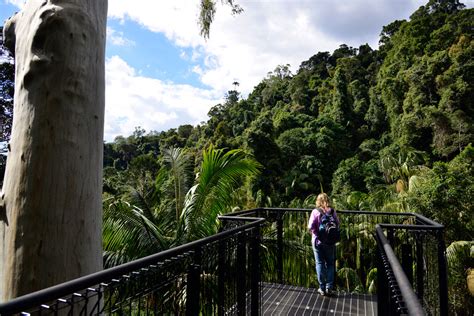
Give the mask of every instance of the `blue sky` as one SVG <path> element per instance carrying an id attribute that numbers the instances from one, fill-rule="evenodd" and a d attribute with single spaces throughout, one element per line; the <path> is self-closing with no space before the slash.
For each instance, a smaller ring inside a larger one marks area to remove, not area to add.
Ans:
<path id="1" fill-rule="evenodd" d="M 207 88 L 199 81 L 199 76 L 190 69 L 190 65 L 181 56 L 183 53 L 188 54 L 192 53 L 190 49 L 181 49 L 176 46 L 171 44 L 164 34 L 160 33 L 151 32 L 144 27 L 130 20 L 126 20 L 121 23 L 115 19 L 109 19 L 108 23 L 109 37 L 109 41 L 106 53 L 108 57 L 118 55 L 132 67 L 140 70 L 140 74 L 149 77 L 153 77 L 162 80 L 182 84 L 188 84 L 203 88 Z M 111 37 L 119 41 L 128 41 L 114 44 L 110 39 Z M 156 53 L 159 52 L 159 59 Z"/>
<path id="2" fill-rule="evenodd" d="M 148 131 L 160 131 L 186 124 L 195 125 L 207 120 L 207 113 L 211 107 L 220 102 L 227 91 L 233 88 L 232 83 L 238 80 L 240 90 L 245 97 L 276 65 L 290 64 L 294 73 L 302 61 L 306 60 L 319 51 L 333 51 L 343 43 L 355 47 L 367 43 L 373 48 L 377 48 L 378 36 L 383 26 L 397 19 L 405 19 L 428 0 L 236 0 L 244 10 L 243 14 L 232 16 L 228 7 L 218 6 L 215 20 L 211 28 L 210 39 L 206 41 L 200 36 L 197 21 L 200 0 L 109 0 L 106 59 L 106 91 L 105 140 L 111 141 L 118 135 L 129 136 L 138 125 Z M 20 8 L 24 0 L 0 0 L 0 19 L 5 20 Z M 466 0 L 467 7 L 473 7 L 474 0 Z"/>

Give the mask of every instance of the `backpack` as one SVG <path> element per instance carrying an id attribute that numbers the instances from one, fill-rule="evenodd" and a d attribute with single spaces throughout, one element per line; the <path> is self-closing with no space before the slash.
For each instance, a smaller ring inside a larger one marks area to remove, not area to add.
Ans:
<path id="1" fill-rule="evenodd" d="M 320 222 L 318 234 L 318 238 L 323 244 L 328 245 L 335 245 L 340 239 L 340 231 L 339 226 L 333 216 L 334 210 L 330 210 L 332 211 L 328 214 L 324 214 L 320 213 Z"/>

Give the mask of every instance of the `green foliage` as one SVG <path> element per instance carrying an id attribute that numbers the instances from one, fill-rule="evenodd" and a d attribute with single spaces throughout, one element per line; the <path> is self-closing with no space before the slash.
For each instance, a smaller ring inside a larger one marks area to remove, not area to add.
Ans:
<path id="1" fill-rule="evenodd" d="M 203 160 L 198 175 L 196 184 L 190 189 L 186 195 L 182 214 L 180 219 L 184 224 L 184 234 L 187 241 L 208 236 L 217 232 L 217 216 L 231 211 L 232 192 L 242 185 L 242 179 L 249 176 L 254 176 L 258 174 L 260 165 L 257 161 L 248 156 L 241 150 L 233 150 L 226 152 L 221 149 L 215 149 L 211 147 L 203 152 Z"/>
<path id="2" fill-rule="evenodd" d="M 168 167 L 169 167 L 171 179 L 174 190 L 174 202 L 175 206 L 176 214 L 175 220 L 178 221 L 181 216 L 181 212 L 183 208 L 185 195 L 189 189 L 191 184 L 192 174 L 191 164 L 190 163 L 189 158 L 185 151 L 179 148 L 165 148 L 163 151 L 163 158 Z"/>
<path id="3" fill-rule="evenodd" d="M 408 202 L 411 209 L 437 221 L 445 226 L 446 230 L 446 237 L 448 242 L 459 240 L 474 240 L 474 207 L 472 197 L 474 194 L 474 148 L 470 145 L 465 148 L 463 152 L 454 159 L 448 163 L 442 162 L 436 162 L 431 170 L 425 174 L 423 179 L 408 193 Z"/>
<path id="4" fill-rule="evenodd" d="M 200 4 L 200 11 L 199 18 L 198 22 L 200 27 L 200 34 L 205 38 L 209 38 L 210 31 L 210 27 L 214 19 L 216 11 L 216 1 L 212 0 L 202 0 Z M 234 2 L 234 0 L 221 0 L 221 3 L 225 4 L 230 6 L 232 14 L 239 14 L 244 11 L 239 5 Z"/>
<path id="5" fill-rule="evenodd" d="M 474 18 L 473 10 L 460 10 L 464 6 L 455 1 L 430 1 L 427 5 L 422 7 L 412 15 L 411 21 L 393 25 L 395 32 L 390 32 L 390 48 L 385 50 L 386 55 L 378 75 L 377 89 L 380 93 L 382 101 L 386 106 L 392 136 L 401 146 L 410 146 L 419 150 L 432 151 L 434 155 L 452 158 L 462 148 L 472 141 L 472 104 L 473 100 L 472 83 L 473 78 L 472 65 L 472 42 L 472 22 Z"/>
<path id="6" fill-rule="evenodd" d="M 183 205 L 182 194 L 186 189 L 177 189 L 176 184 L 181 181 L 167 172 L 159 190 L 155 187 L 152 196 L 159 197 L 163 208 L 150 214 L 169 214 L 174 220 L 176 235 L 163 234 L 176 243 L 215 232 L 217 214 L 250 206 L 313 206 L 315 194 L 325 191 L 333 197 L 337 208 L 399 212 L 403 211 L 418 212 L 445 225 L 447 241 L 473 240 L 474 218 L 472 201 L 473 191 L 473 169 L 474 117 L 473 94 L 474 70 L 473 9 L 466 9 L 458 0 L 431 0 L 411 15 L 410 20 L 395 21 L 383 27 L 380 36 L 380 47 L 375 50 L 364 44 L 357 49 L 343 44 L 333 52 L 319 52 L 302 63 L 294 75 L 288 65 L 278 65 L 244 99 L 238 90 L 238 82 L 225 96 L 225 101 L 210 108 L 208 121 L 194 127 L 186 125 L 163 132 L 145 132 L 139 128 L 131 137 L 119 137 L 112 143 L 104 145 L 104 192 L 126 198 L 129 212 L 138 216 L 147 209 L 130 202 L 128 182 L 144 195 L 145 187 L 155 185 L 159 173 L 171 166 L 163 161 L 165 154 L 164 148 L 183 148 L 199 176 Z M 365 264 L 353 256 L 359 254 L 358 242 L 365 239 L 370 227 L 361 226 L 355 235 L 347 236 L 347 249 L 341 249 L 348 264 L 340 273 L 341 286 L 351 291 L 374 290 L 375 270 L 363 272 L 367 277 L 362 283 L 349 268 Z M 224 162 L 243 155 L 243 151 L 234 149 L 242 149 L 251 154 L 255 162 L 245 168 L 262 171 L 258 177 L 236 181 L 222 173 Z M 210 175 L 214 172 L 233 184 L 220 186 Z M 203 1 L 210 10 L 212 20 L 215 1 Z M 228 152 L 222 149 L 202 152 L 206 148 L 228 148 Z"/>
<path id="7" fill-rule="evenodd" d="M 286 91 L 292 75 L 289 69 L 289 65 L 278 65 L 274 71 L 267 74 L 267 78 L 263 80 L 264 87 L 261 93 L 262 101 L 264 106 L 268 108 L 272 107 L 279 101 L 283 101 L 284 103 L 288 103 L 289 99 Z"/>
<path id="8" fill-rule="evenodd" d="M 358 293 L 363 293 L 364 291 L 364 287 L 360 279 L 355 270 L 347 267 L 345 267 L 337 270 L 337 279 L 339 287 L 345 291 L 349 292 Z"/>
<path id="9" fill-rule="evenodd" d="M 364 163 L 355 157 L 351 157 L 351 158 L 344 160 L 339 164 L 338 169 L 334 172 L 332 180 L 333 195 L 347 195 L 354 191 L 364 191 L 366 190 L 364 181 L 365 177 L 364 170 Z"/>
<path id="10" fill-rule="evenodd" d="M 366 287 L 369 294 L 376 294 L 377 292 L 376 284 L 377 280 L 377 268 L 373 268 L 373 269 L 369 271 L 366 282 Z"/>
<path id="11" fill-rule="evenodd" d="M 231 211 L 234 206 L 233 193 L 243 186 L 245 178 L 258 175 L 260 165 L 252 157 L 239 150 L 225 151 L 221 149 L 211 148 L 203 151 L 202 159 L 194 186 L 188 187 L 190 157 L 183 150 L 175 148 L 164 149 L 164 164 L 154 177 L 147 173 L 138 181 L 132 185 L 126 184 L 131 182 L 129 178 L 121 178 L 116 175 L 115 181 L 124 181 L 121 187 L 115 184 L 114 194 L 104 193 L 104 222 L 103 226 L 104 266 L 109 267 L 143 257 L 190 241 L 208 236 L 217 232 L 218 226 L 217 216 Z M 108 168 L 108 177 L 113 176 Z"/>
<path id="12" fill-rule="evenodd" d="M 474 241 L 457 241 L 450 244 L 446 249 L 446 253 L 448 264 L 448 273 L 450 285 L 449 290 L 449 295 L 452 299 L 450 308 L 451 313 L 456 314 L 463 314 L 470 315 L 474 310 L 474 302 L 467 286 L 467 277 L 474 267 Z"/>
<path id="13" fill-rule="evenodd" d="M 189 153 L 200 159 L 199 151 L 210 146 L 232 149 L 243 148 L 252 154 L 262 166 L 262 175 L 249 186 L 252 192 L 261 192 L 264 202 L 268 197 L 274 205 L 285 205 L 295 199 L 303 199 L 321 188 L 343 200 L 345 195 L 358 191 L 369 193 L 370 209 L 407 207 L 405 196 L 399 194 L 409 187 L 411 176 L 413 184 L 421 182 L 416 166 L 430 167 L 437 161 L 450 161 L 474 140 L 473 103 L 473 30 L 474 11 L 453 0 L 429 2 L 414 12 L 409 21 L 394 21 L 381 29 L 379 50 L 374 50 L 367 45 L 362 45 L 358 48 L 342 45 L 332 53 L 320 52 L 302 62 L 296 74 L 291 73 L 289 65 L 279 65 L 264 78 L 244 100 L 240 94 L 237 83 L 225 96 L 225 101 L 211 108 L 208 121 L 197 127 L 186 125 L 164 132 L 147 134 L 139 130 L 129 138 L 119 137 L 113 144 L 105 144 L 104 165 L 119 170 L 128 170 L 131 164 L 145 165 L 146 155 L 160 155 L 163 147 L 188 148 Z M 424 153 L 423 161 L 413 165 L 400 160 L 395 167 L 396 155 L 401 147 L 410 151 Z M 388 162 L 394 177 L 395 168 L 408 168 L 411 174 L 399 174 L 397 179 L 387 179 Z M 215 0 L 202 3 L 211 9 L 215 10 Z M 385 160 L 385 171 L 378 168 L 381 160 Z M 400 198 L 405 199 L 403 203 L 395 202 Z M 392 202 L 385 204 L 383 197 Z"/>
<path id="14" fill-rule="evenodd" d="M 169 248 L 176 245 L 176 223 L 173 216 L 173 209 L 165 196 L 165 184 L 166 178 L 163 170 L 158 175 L 155 181 L 142 183 L 141 188 L 134 188 L 129 185 L 120 199 L 110 195 L 104 199 L 103 243 L 104 251 L 104 266 L 109 267 L 128 262 Z"/>

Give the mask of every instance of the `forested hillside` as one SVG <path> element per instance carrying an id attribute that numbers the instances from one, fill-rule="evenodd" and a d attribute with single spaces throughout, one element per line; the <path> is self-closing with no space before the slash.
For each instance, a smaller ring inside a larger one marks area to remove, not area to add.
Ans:
<path id="1" fill-rule="evenodd" d="M 163 132 L 147 132 L 138 127 L 130 137 L 117 137 L 114 142 L 105 144 L 104 195 L 105 224 L 104 231 L 105 263 L 109 266 L 134 259 L 215 232 L 218 214 L 261 206 L 286 207 L 312 207 L 319 192 L 324 191 L 330 194 L 337 209 L 352 209 L 397 212 L 418 212 L 446 226 L 450 310 L 461 315 L 474 309 L 474 303 L 466 285 L 466 276 L 474 273 L 474 201 L 474 89 L 474 9 L 466 9 L 457 1 L 431 0 L 411 15 L 409 21 L 395 21 L 383 27 L 380 34 L 380 45 L 377 51 L 365 44 L 355 48 L 343 44 L 333 52 L 319 52 L 302 62 L 296 74 L 291 73 L 289 65 L 279 65 L 264 78 L 245 99 L 238 91 L 238 83 L 226 94 L 224 103 L 215 105 L 209 112 L 209 120 L 198 126 L 185 125 Z M 237 168 L 227 162 L 230 157 L 243 168 Z"/>
<path id="2" fill-rule="evenodd" d="M 201 159 L 201 151 L 211 145 L 224 149 L 241 149 L 255 158 L 262 166 L 260 175 L 247 183 L 236 207 L 244 208 L 259 205 L 283 206 L 302 205 L 308 197 L 323 190 L 330 193 L 340 208 L 421 212 L 452 227 L 449 240 L 473 239 L 473 177 L 472 166 L 474 150 L 469 144 L 474 142 L 473 79 L 474 75 L 473 42 L 474 10 L 465 8 L 457 1 L 432 1 L 412 14 L 409 21 L 395 21 L 382 28 L 378 51 L 365 44 L 357 48 L 342 45 L 333 52 L 319 52 L 302 62 L 296 74 L 292 74 L 288 65 L 279 65 L 258 84 L 247 98 L 242 98 L 235 83 L 235 90 L 228 91 L 224 103 L 216 105 L 209 111 L 209 121 L 199 126 L 186 125 L 164 132 L 147 132 L 138 128 L 132 136 L 116 138 L 114 142 L 105 144 L 105 192 L 121 195 L 122 184 L 136 186 L 147 178 L 154 179 L 163 165 L 163 149 L 176 147 L 185 149 L 198 169 Z M 467 225 L 467 229 L 456 230 Z"/>

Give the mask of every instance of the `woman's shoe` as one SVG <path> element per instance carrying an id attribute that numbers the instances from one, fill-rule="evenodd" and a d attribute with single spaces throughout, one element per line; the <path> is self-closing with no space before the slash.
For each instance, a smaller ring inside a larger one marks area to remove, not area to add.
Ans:
<path id="1" fill-rule="evenodd" d="M 321 295 L 323 296 L 326 295 L 325 291 L 320 288 L 318 288 L 317 292 Z"/>

